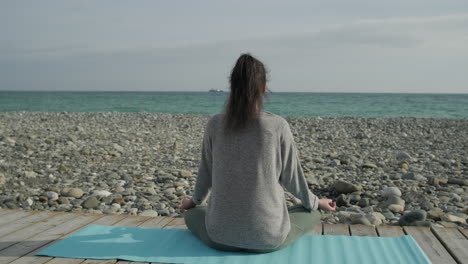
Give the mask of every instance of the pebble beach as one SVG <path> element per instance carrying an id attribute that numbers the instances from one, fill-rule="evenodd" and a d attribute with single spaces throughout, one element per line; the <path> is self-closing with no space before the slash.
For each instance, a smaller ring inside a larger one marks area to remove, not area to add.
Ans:
<path id="1" fill-rule="evenodd" d="M 209 115 L 171 114 L 136 112 L 0 112 L 0 208 L 114 214 L 179 216 L 183 213 L 176 207 L 182 197 L 191 195 L 196 181 L 202 138 Z M 338 207 L 336 212 L 322 212 L 322 223 L 343 223 L 373 225 L 399 225 L 457 227 L 468 228 L 468 119 L 372 118 L 353 118 L 287 117 L 300 155 L 301 165 L 312 192 L 321 198 L 336 199 Z M 301 202 L 287 193 L 288 206 Z"/>

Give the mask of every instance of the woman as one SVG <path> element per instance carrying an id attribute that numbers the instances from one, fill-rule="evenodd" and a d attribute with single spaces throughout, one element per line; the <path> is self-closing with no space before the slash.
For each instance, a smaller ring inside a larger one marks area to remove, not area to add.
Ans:
<path id="1" fill-rule="evenodd" d="M 179 208 L 188 210 L 185 215 L 186 225 L 198 238 L 212 248 L 229 251 L 271 252 L 288 246 L 320 222 L 320 212 L 316 209 L 335 210 L 336 204 L 328 199 L 319 199 L 309 190 L 299 162 L 297 150 L 287 121 L 282 117 L 262 111 L 262 98 L 266 90 L 266 70 L 261 62 L 248 54 L 244 54 L 239 57 L 231 73 L 230 80 L 230 94 L 225 113 L 216 115 L 209 120 L 205 130 L 198 176 L 192 199 L 182 199 Z M 285 201 L 283 186 L 291 193 L 302 201 L 301 205 L 288 208 Z M 207 206 L 197 206 L 204 202 L 211 190 L 211 195 Z"/>

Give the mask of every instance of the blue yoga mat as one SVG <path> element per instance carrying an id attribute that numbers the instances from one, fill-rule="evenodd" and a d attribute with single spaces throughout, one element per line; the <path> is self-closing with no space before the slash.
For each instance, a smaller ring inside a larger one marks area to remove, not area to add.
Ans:
<path id="1" fill-rule="evenodd" d="M 189 230 L 107 226 L 101 225 L 89 225 L 41 251 L 36 254 L 54 257 L 100 259 L 118 259 L 131 261 L 193 264 L 208 264 L 253 263 L 257 264 L 292 263 L 298 264 L 305 263 L 326 263 L 330 264 L 347 263 L 351 264 L 376 263 L 431 263 L 427 257 L 411 236 L 391 237 L 368 237 L 350 236 L 306 235 L 287 248 L 270 253 L 225 252 L 212 249 L 206 246 L 192 234 Z"/>

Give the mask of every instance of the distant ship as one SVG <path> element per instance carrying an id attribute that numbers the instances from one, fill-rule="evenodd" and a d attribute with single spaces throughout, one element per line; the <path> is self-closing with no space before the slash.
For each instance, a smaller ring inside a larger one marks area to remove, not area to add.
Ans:
<path id="1" fill-rule="evenodd" d="M 210 89 L 209 92 L 219 93 L 223 93 L 224 91 L 220 89 Z"/>

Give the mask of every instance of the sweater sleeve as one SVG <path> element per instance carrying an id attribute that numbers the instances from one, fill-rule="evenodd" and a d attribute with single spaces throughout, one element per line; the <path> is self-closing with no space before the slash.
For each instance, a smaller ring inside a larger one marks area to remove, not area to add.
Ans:
<path id="1" fill-rule="evenodd" d="M 198 205 L 204 202 L 208 195 L 212 184 L 212 161 L 211 140 L 211 136 L 209 131 L 210 125 L 209 121 L 207 126 L 206 126 L 203 138 L 201 157 L 197 178 L 194 191 L 192 198 L 193 202 Z"/>
<path id="2" fill-rule="evenodd" d="M 288 124 L 286 122 L 281 139 L 281 155 L 282 165 L 280 177 L 280 183 L 293 195 L 302 201 L 303 208 L 304 207 L 311 210 L 316 210 L 318 207 L 318 197 L 309 190 L 303 171 L 301 167 L 297 149 L 295 145 L 292 133 Z"/>

